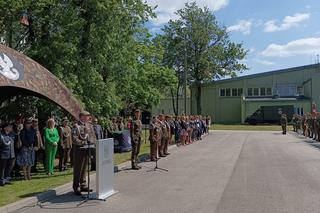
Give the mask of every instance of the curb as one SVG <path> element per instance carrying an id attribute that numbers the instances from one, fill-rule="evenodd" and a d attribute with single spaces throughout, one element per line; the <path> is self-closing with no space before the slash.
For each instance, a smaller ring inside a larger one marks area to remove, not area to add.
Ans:
<path id="1" fill-rule="evenodd" d="M 0 213 L 7 213 L 18 212 L 28 208 L 31 208 L 41 204 L 41 203 L 55 198 L 56 196 L 64 194 L 68 192 L 72 191 L 72 182 L 68 183 L 50 190 L 45 192 L 40 193 L 32 197 L 26 198 L 7 205 L 0 207 Z M 126 161 L 126 162 L 114 166 L 114 172 L 116 173 L 126 168 L 131 167 L 131 163 L 130 161 Z M 178 147 L 174 144 L 167 149 L 171 150 L 176 148 Z M 90 175 L 90 179 L 95 179 L 95 173 Z"/>
<path id="2" fill-rule="evenodd" d="M 0 213 L 5 213 L 19 211 L 24 209 L 27 208 L 33 207 L 37 205 L 41 202 L 45 201 L 49 199 L 65 193 L 69 191 L 72 187 L 72 183 L 68 183 L 51 190 L 50 190 L 46 192 L 40 193 L 35 196 L 23 199 L 13 203 L 7 205 L 2 207 L 0 207 Z"/>

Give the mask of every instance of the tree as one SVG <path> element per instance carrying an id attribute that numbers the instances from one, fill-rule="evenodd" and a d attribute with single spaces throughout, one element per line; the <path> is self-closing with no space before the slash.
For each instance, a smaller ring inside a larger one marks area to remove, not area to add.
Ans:
<path id="1" fill-rule="evenodd" d="M 199 8 L 194 1 L 193 3 L 187 3 L 184 8 L 176 12 L 179 18 L 176 20 L 172 20 L 163 28 L 164 34 L 161 36 L 165 47 L 166 47 L 164 64 L 175 69 L 177 77 L 179 78 L 180 86 L 184 79 L 183 73 L 187 71 L 187 76 L 188 84 L 195 88 L 195 94 L 197 110 L 198 115 L 202 113 L 201 104 L 201 94 L 202 84 L 220 77 L 230 76 L 233 77 L 237 75 L 237 73 L 247 69 L 245 65 L 240 63 L 247 53 L 242 44 L 238 44 L 231 41 L 225 27 L 221 27 L 218 23 L 213 13 L 207 8 Z"/>
<path id="2" fill-rule="evenodd" d="M 162 51 L 158 51 L 153 43 L 150 35 L 144 25 L 154 14 L 152 8 L 141 0 L 122 1 L 114 0 L 107 1 L 103 0 L 9 0 L 0 2 L 0 10 L 2 14 L 0 18 L 0 36 L 4 38 L 5 44 L 22 52 L 43 65 L 61 80 L 85 106 L 87 110 L 98 116 L 108 117 L 117 114 L 121 108 L 134 107 L 147 108 L 159 102 L 165 88 L 175 80 L 172 70 L 162 66 L 160 62 L 162 57 Z M 29 23 L 25 25 L 19 24 L 22 13 L 26 15 Z M 156 78 L 163 79 L 156 82 Z M 45 104 L 38 105 L 45 108 Z"/>

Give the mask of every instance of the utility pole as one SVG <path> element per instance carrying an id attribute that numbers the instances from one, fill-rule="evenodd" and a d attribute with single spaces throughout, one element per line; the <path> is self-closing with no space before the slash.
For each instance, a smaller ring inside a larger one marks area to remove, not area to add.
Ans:
<path id="1" fill-rule="evenodd" d="M 187 39 L 185 39 L 185 53 L 184 60 L 185 58 L 184 63 L 184 112 L 186 116 L 187 113 L 187 65 L 188 67 L 187 62 L 187 43 L 186 45 Z"/>

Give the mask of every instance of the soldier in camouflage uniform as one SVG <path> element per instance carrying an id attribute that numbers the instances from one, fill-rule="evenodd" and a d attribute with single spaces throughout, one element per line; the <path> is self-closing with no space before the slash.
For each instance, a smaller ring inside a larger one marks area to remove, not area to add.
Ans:
<path id="1" fill-rule="evenodd" d="M 301 120 L 302 129 L 304 137 L 305 136 L 307 136 L 307 117 L 308 116 L 304 115 Z"/>
<path id="2" fill-rule="evenodd" d="M 87 149 L 84 149 L 83 146 L 88 144 L 89 140 L 91 144 L 96 144 L 96 138 L 94 130 L 92 125 L 89 121 L 90 113 L 86 111 L 82 111 L 79 115 L 79 120 L 74 126 L 72 130 L 73 154 L 73 163 L 74 161 L 73 168 L 73 190 L 76 195 L 81 195 L 81 192 L 87 192 L 88 190 L 86 183 L 86 173 L 88 162 L 89 159 L 87 153 Z"/>
<path id="3" fill-rule="evenodd" d="M 159 117 L 159 122 L 161 127 L 162 133 L 161 142 L 158 152 L 159 150 L 159 156 L 162 157 L 166 157 L 165 152 L 164 154 L 166 142 L 169 136 L 168 128 L 165 122 L 165 116 L 162 114 L 160 114 Z"/>
<path id="4" fill-rule="evenodd" d="M 151 161 L 156 161 L 158 157 L 158 148 L 161 142 L 161 137 L 162 132 L 160 124 L 157 117 L 155 116 L 154 116 L 150 125 L 149 131 L 150 131 L 149 137 L 150 143 L 150 157 Z"/>
<path id="5" fill-rule="evenodd" d="M 282 114 L 280 119 L 280 123 L 282 128 L 282 133 L 285 134 L 286 134 L 287 130 L 287 125 L 288 123 L 286 114 Z"/>
<path id="6" fill-rule="evenodd" d="M 313 140 L 317 140 L 318 136 L 318 130 L 317 115 L 315 114 L 311 117 L 313 117 Z"/>
<path id="7" fill-rule="evenodd" d="M 312 129 L 313 123 L 312 119 L 311 114 L 308 114 L 306 122 L 307 122 L 307 137 L 312 138 Z"/>
<path id="8" fill-rule="evenodd" d="M 170 123 L 171 117 L 168 115 L 166 115 L 165 118 L 165 124 L 167 128 L 167 135 L 166 140 L 164 146 L 164 152 L 163 150 L 164 155 L 170 155 L 169 151 L 168 153 L 168 148 L 171 142 L 170 139 L 171 141 L 171 127 Z"/>
<path id="9" fill-rule="evenodd" d="M 110 132 L 113 133 L 119 131 L 118 124 L 117 123 L 117 119 L 116 118 L 112 118 L 112 121 L 110 127 Z"/>
<path id="10" fill-rule="evenodd" d="M 293 116 L 292 122 L 293 120 L 293 128 L 294 132 L 297 132 L 298 128 L 298 116 L 299 115 L 295 114 Z"/>
<path id="11" fill-rule="evenodd" d="M 136 110 L 135 111 L 135 115 L 133 121 L 132 119 L 131 129 L 130 129 L 132 145 L 131 162 L 132 169 L 137 170 L 141 169 L 140 165 L 139 167 L 138 164 L 138 157 L 140 150 L 141 143 L 142 127 L 142 123 L 140 119 L 141 115 L 141 111 L 138 109 Z"/>
<path id="12" fill-rule="evenodd" d="M 320 139 L 320 113 L 317 113 L 316 117 L 317 127 L 317 131 L 316 129 L 317 133 L 317 138 L 316 139 L 319 143 Z"/>
<path id="13" fill-rule="evenodd" d="M 302 116 L 297 115 L 297 132 L 301 134 L 302 128 L 303 128 L 302 125 L 302 118 L 303 120 Z"/>

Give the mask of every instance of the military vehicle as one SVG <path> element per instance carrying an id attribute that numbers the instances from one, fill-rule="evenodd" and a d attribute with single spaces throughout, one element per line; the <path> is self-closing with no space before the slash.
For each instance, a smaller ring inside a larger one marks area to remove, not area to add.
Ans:
<path id="1" fill-rule="evenodd" d="M 245 122 L 251 125 L 264 124 L 278 124 L 280 120 L 280 117 L 282 113 L 286 114 L 289 122 L 291 121 L 294 113 L 294 106 L 292 105 L 283 105 L 281 106 L 262 106 L 250 116 L 246 118 Z"/>

